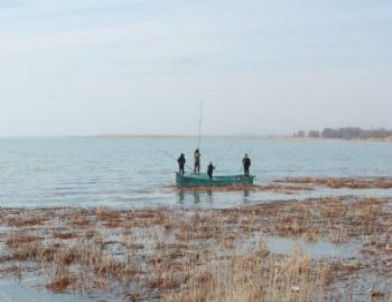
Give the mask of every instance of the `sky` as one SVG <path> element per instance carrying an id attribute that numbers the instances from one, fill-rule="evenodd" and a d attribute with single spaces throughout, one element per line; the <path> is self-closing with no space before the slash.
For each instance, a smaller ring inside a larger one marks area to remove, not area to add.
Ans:
<path id="1" fill-rule="evenodd" d="M 365 128 L 392 127 L 392 1 L 387 0 L 167 0 L 0 0 L 0 136 L 94 135 L 101 134 L 155 134 L 198 135 L 200 101 L 203 102 L 202 134 L 255 135 L 291 133 L 300 129 L 321 129 L 325 127 L 357 126 Z"/>

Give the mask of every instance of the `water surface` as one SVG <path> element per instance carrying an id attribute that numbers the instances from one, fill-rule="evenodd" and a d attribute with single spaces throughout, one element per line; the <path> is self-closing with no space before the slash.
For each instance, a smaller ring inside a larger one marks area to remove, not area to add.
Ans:
<path id="1" fill-rule="evenodd" d="M 104 206 L 137 207 L 167 205 L 222 207 L 252 201 L 293 198 L 293 196 L 268 192 L 196 193 L 190 192 L 180 193 L 174 192 L 171 188 L 174 184 L 174 173 L 177 168 L 176 160 L 180 153 L 185 153 L 189 170 L 192 163 L 192 153 L 197 143 L 197 138 L 88 138 L 67 137 L 63 138 L 0 138 L 0 206 Z M 239 138 L 215 138 L 209 137 L 202 140 L 202 171 L 206 168 L 208 162 L 213 161 L 216 167 L 216 174 L 238 174 L 241 170 L 241 160 L 245 152 L 249 154 L 252 160 L 251 173 L 256 175 L 256 182 L 260 183 L 291 176 L 392 176 L 392 143 L 349 142 L 329 140 L 251 139 Z M 317 197 L 321 195 L 337 194 L 327 190 L 314 192 L 302 192 L 299 197 Z M 374 190 L 367 193 L 392 197 L 391 190 Z M 352 194 L 350 190 L 343 191 L 339 194 Z"/>

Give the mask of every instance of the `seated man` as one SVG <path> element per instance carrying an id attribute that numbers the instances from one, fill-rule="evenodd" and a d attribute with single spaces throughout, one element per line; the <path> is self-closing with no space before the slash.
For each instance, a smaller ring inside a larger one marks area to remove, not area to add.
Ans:
<path id="1" fill-rule="evenodd" d="M 214 167 L 212 162 L 209 163 L 211 164 L 209 164 L 207 169 L 207 173 L 210 179 L 212 179 L 212 175 L 215 168 L 216 167 Z"/>

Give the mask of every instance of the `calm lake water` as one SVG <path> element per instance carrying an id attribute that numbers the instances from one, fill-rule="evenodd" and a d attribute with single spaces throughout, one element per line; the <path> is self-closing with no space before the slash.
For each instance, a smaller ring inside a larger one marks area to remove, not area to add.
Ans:
<path id="1" fill-rule="evenodd" d="M 50 205 L 69 206 L 104 206 L 137 207 L 164 205 L 175 205 L 217 207 L 262 200 L 293 198 L 293 196 L 268 192 L 196 193 L 188 192 L 178 193 L 173 190 L 175 172 L 177 168 L 176 160 L 181 152 L 185 153 L 188 165 L 192 167 L 192 153 L 198 138 L 78 138 L 0 138 L 0 206 L 46 206 Z M 202 171 L 206 168 L 208 162 L 213 161 L 216 167 L 216 174 L 239 174 L 242 156 L 247 152 L 252 160 L 251 173 L 256 175 L 256 181 L 260 183 L 290 176 L 392 176 L 392 143 L 349 142 L 322 140 L 307 140 L 210 138 L 203 138 L 201 149 L 202 155 Z M 317 196 L 324 194 L 351 194 L 350 190 L 317 190 L 317 192 L 302 193 L 302 197 Z M 392 196 L 391 190 L 366 190 L 360 194 L 376 194 Z"/>

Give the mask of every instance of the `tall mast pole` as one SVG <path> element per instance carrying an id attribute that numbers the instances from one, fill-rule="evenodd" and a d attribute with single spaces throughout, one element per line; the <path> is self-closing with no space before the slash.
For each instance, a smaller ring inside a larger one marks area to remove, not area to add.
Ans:
<path id="1" fill-rule="evenodd" d="M 200 102 L 200 111 L 199 126 L 198 144 L 198 148 L 200 149 L 201 145 L 201 134 L 202 120 L 202 116 L 203 104 L 201 100 Z"/>

